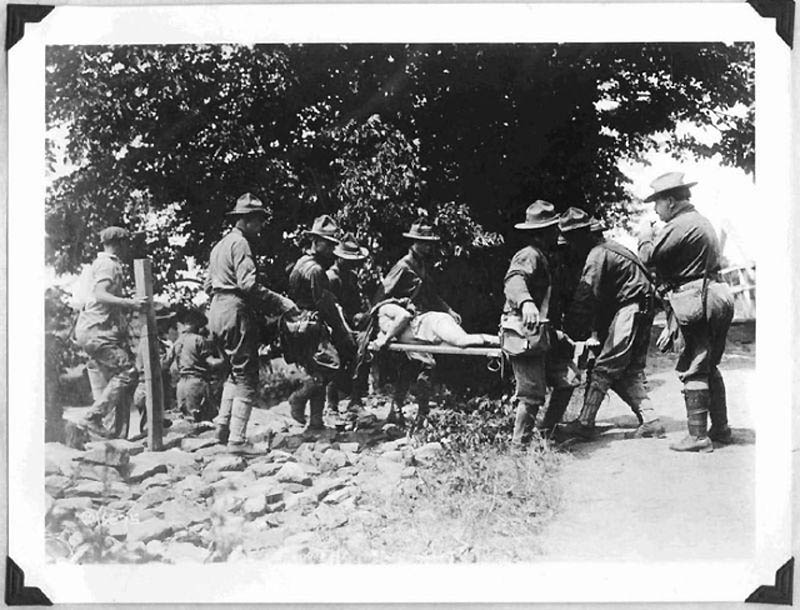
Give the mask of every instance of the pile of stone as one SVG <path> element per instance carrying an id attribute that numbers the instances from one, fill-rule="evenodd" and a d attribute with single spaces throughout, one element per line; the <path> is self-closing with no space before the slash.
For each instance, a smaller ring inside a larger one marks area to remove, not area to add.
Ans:
<path id="1" fill-rule="evenodd" d="M 374 418 L 350 432 L 327 431 L 311 435 L 303 432 L 284 415 L 273 408 L 266 423 L 256 416 L 249 439 L 264 450 L 264 455 L 250 459 L 230 455 L 214 441 L 212 432 L 180 421 L 165 439 L 170 448 L 159 452 L 147 451 L 143 441 L 112 440 L 87 443 L 82 451 L 56 443 L 46 444 L 46 505 L 47 548 L 50 559 L 77 562 L 209 562 L 242 559 L 305 560 L 313 549 L 314 537 L 349 524 L 376 521 L 361 503 L 364 493 L 384 493 L 416 478 L 416 469 L 430 463 L 441 448 L 437 442 L 414 448 L 414 442 L 398 436 L 400 432 Z"/>

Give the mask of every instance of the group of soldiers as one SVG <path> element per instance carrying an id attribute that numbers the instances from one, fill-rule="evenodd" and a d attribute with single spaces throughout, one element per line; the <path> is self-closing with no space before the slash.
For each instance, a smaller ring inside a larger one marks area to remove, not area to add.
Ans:
<path id="1" fill-rule="evenodd" d="M 629 405 L 639 420 L 634 437 L 660 437 L 665 433 L 648 395 L 645 365 L 653 318 L 659 305 L 667 309 L 667 324 L 658 346 L 680 351 L 677 369 L 683 383 L 689 434 L 670 448 L 680 451 L 712 451 L 714 442 L 730 442 L 724 383 L 718 368 L 734 310 L 728 286 L 720 280 L 720 247 L 712 225 L 690 203 L 692 183 L 683 183 L 683 174 L 670 172 L 652 182 L 654 209 L 665 225 L 657 234 L 650 223 L 638 230 L 638 255 L 602 235 L 602 226 L 578 207 L 557 215 L 552 204 L 539 200 L 527 208 L 525 220 L 514 226 L 529 242 L 513 256 L 504 279 L 504 303 L 499 344 L 509 358 L 516 382 L 513 444 L 525 446 L 536 424 L 544 436 L 589 440 L 595 434 L 595 418 L 607 392 L 613 390 Z M 498 344 L 495 336 L 465 334 L 459 316 L 441 297 L 430 272 L 439 237 L 430 223 L 419 219 L 404 235 L 410 248 L 381 281 L 376 295 L 368 302 L 359 288 L 355 268 L 370 255 L 351 235 L 342 236 L 332 217 L 321 215 L 306 232 L 311 248 L 289 269 L 289 296 L 278 294 L 261 283 L 251 247 L 269 217 L 261 201 L 245 193 L 228 214 L 234 226 L 211 250 L 206 286 L 211 298 L 208 314 L 209 340 L 221 358 L 226 376 L 214 425 L 218 442 L 236 454 L 259 453 L 246 439 L 246 429 L 258 390 L 260 330 L 264 313 L 280 317 L 280 337 L 285 358 L 302 366 L 309 376 L 289 398 L 292 417 L 312 430 L 322 429 L 325 406 L 337 410 L 342 391 L 357 405 L 364 391 L 363 368 L 368 352 L 396 337 L 417 343 Z M 103 250 L 92 266 L 94 291 L 77 322 L 77 343 L 104 369 L 110 382 L 88 413 L 85 425 L 96 432 L 109 409 L 128 410 L 136 375 L 124 332 L 123 313 L 144 309 L 146 299 L 124 297 L 122 262 L 126 254 L 128 236 L 124 228 L 112 227 L 102 233 Z M 415 426 L 427 416 L 431 394 L 431 373 L 436 360 L 428 354 L 398 355 L 390 421 L 405 424 L 401 407 L 410 389 L 418 405 Z M 561 423 L 576 385 L 569 373 L 577 339 L 597 352 L 578 419 Z M 578 264 L 571 279 L 565 259 Z M 547 407 L 538 425 L 536 416 L 547 400 Z M 511 336 L 521 339 L 512 348 Z"/>

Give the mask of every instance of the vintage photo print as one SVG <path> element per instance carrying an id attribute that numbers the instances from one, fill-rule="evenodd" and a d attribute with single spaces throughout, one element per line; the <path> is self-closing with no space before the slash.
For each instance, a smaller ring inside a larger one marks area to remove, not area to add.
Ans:
<path id="1" fill-rule="evenodd" d="M 27 582 L 53 603 L 182 602 L 663 602 L 745 601 L 791 558 L 790 443 L 792 288 L 789 140 L 789 47 L 748 4 L 699 4 L 461 5 L 60 6 L 31 19 L 9 52 L 9 552 Z"/>

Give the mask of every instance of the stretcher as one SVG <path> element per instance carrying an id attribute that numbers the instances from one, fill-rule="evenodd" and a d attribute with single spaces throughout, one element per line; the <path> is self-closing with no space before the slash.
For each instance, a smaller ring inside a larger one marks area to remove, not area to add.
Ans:
<path id="1" fill-rule="evenodd" d="M 417 352 L 435 354 L 441 354 L 467 356 L 482 356 L 490 358 L 499 358 L 503 355 L 500 347 L 485 346 L 461 347 L 445 344 L 434 344 L 400 343 L 392 342 L 387 345 L 385 349 L 389 351 L 404 352 Z"/>

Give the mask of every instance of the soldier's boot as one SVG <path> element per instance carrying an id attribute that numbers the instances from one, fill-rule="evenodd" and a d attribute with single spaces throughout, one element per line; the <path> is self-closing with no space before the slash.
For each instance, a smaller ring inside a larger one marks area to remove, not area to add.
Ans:
<path id="1" fill-rule="evenodd" d="M 638 438 L 664 438 L 666 430 L 656 414 L 652 403 L 648 396 L 640 401 L 638 405 L 631 407 L 639 422 L 638 427 L 634 430 L 625 434 L 625 438 L 633 439 Z"/>
<path id="2" fill-rule="evenodd" d="M 325 391 L 326 395 L 325 402 L 325 410 L 337 416 L 339 412 L 339 392 L 334 382 L 326 384 Z"/>
<path id="3" fill-rule="evenodd" d="M 228 443 L 228 452 L 235 455 L 262 455 L 265 453 L 256 449 L 247 441 L 246 434 L 247 427 L 252 409 L 252 400 L 236 396 L 233 401 L 230 424 L 230 437 Z"/>
<path id="4" fill-rule="evenodd" d="M 230 434 L 230 424 L 234 394 L 237 386 L 227 381 L 223 386 L 223 390 L 220 402 L 219 412 L 213 421 L 215 425 L 215 438 L 218 443 L 223 445 L 227 444 Z"/>
<path id="5" fill-rule="evenodd" d="M 523 448 L 526 444 L 530 442 L 531 434 L 540 405 L 530 404 L 518 399 L 516 409 L 514 427 L 512 438 L 512 446 L 518 449 Z"/>
<path id="6" fill-rule="evenodd" d="M 570 439 L 583 440 L 590 440 L 594 438 L 595 434 L 595 419 L 601 405 L 606 395 L 606 391 L 594 385 L 590 385 L 587 389 L 582 408 L 578 418 L 559 427 L 557 434 L 559 440 L 566 440 Z"/>
<path id="7" fill-rule="evenodd" d="M 711 439 L 707 435 L 707 425 L 708 409 L 710 398 L 708 389 L 695 389 L 693 390 L 684 390 L 684 397 L 686 406 L 688 435 L 677 443 L 670 445 L 670 449 L 681 452 L 701 452 L 705 453 L 714 451 Z"/>
<path id="8" fill-rule="evenodd" d="M 313 379 L 308 379 L 302 383 L 301 387 L 296 390 L 289 396 L 288 401 L 290 405 L 290 410 L 292 418 L 300 424 L 306 424 L 305 410 L 306 404 L 309 400 L 310 395 L 315 391 L 316 385 Z"/>
<path id="9" fill-rule="evenodd" d="M 418 374 L 414 389 L 414 395 L 418 405 L 418 409 L 413 426 L 415 430 L 421 428 L 424 424 L 427 418 L 429 411 L 429 405 L 432 387 L 430 377 L 430 371 L 424 370 Z"/>
<path id="10" fill-rule="evenodd" d="M 711 424 L 708 434 L 709 438 L 714 442 L 722 444 L 728 444 L 732 442 L 732 433 L 728 424 L 727 411 L 726 390 L 723 378 L 719 370 L 717 369 L 710 375 L 709 384 L 710 399 L 709 402 L 709 412 Z"/>
<path id="11" fill-rule="evenodd" d="M 550 395 L 543 420 L 542 419 L 540 430 L 543 437 L 547 438 L 551 436 L 554 429 L 561 421 L 568 406 L 574 391 L 571 386 L 566 388 L 554 388 Z"/>
<path id="12" fill-rule="evenodd" d="M 310 414 L 308 427 L 306 428 L 310 431 L 317 431 L 325 429 L 323 418 L 323 414 L 325 401 L 323 392 L 320 391 L 313 394 L 309 399 Z"/>

